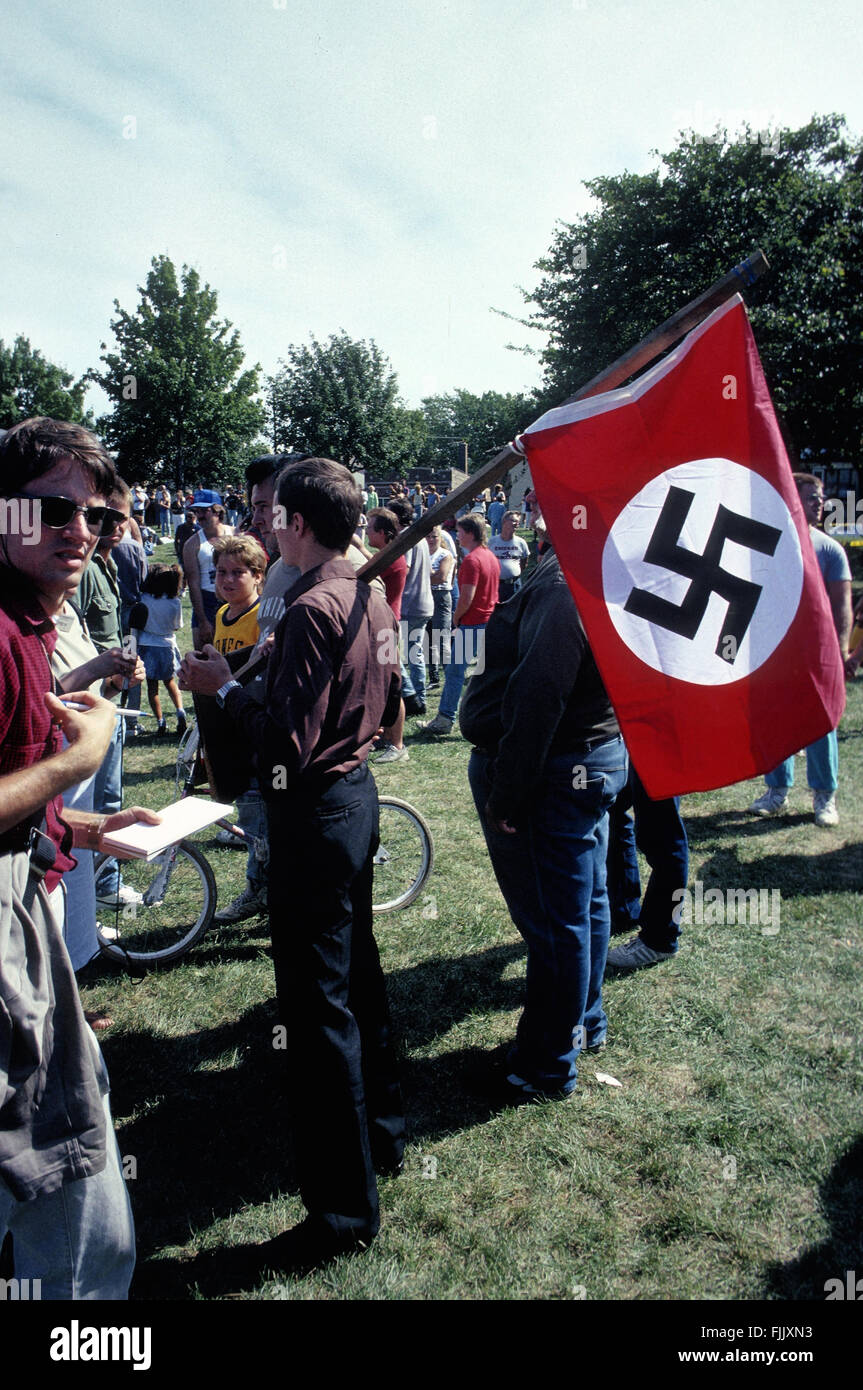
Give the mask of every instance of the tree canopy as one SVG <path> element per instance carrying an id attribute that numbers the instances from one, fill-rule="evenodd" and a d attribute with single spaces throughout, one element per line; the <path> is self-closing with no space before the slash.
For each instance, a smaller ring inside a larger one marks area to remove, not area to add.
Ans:
<path id="1" fill-rule="evenodd" d="M 684 133 L 674 151 L 661 157 L 661 168 L 645 175 L 626 173 L 587 182 L 597 206 L 576 222 L 558 226 L 548 254 L 537 265 L 543 277 L 527 301 L 535 306 L 529 324 L 547 331 L 543 405 L 558 403 L 760 245 L 772 267 L 747 294 L 751 320 L 771 390 L 796 446 L 827 457 L 859 460 L 863 447 L 863 207 L 859 145 L 846 139 L 841 116 L 814 118 L 800 130 L 716 132 L 710 138 Z"/>
<path id="2" fill-rule="evenodd" d="M 90 373 L 113 401 L 113 412 L 97 422 L 109 446 L 117 449 L 119 466 L 126 478 L 153 481 L 165 479 L 180 485 L 201 479 L 219 485 L 236 477 L 238 455 L 261 430 L 265 413 L 256 399 L 259 367 L 243 371 L 244 355 L 237 332 L 228 321 L 217 319 L 217 295 L 191 267 L 183 266 L 179 285 L 173 262 L 166 256 L 154 257 L 136 313 L 130 314 L 114 302 L 116 316 L 110 325 L 120 350 L 110 353 L 102 343 L 104 371 Z"/>
<path id="3" fill-rule="evenodd" d="M 18 336 L 9 348 L 0 339 L 0 428 L 7 428 L 24 419 L 42 415 L 75 423 L 92 424 L 91 414 L 84 411 L 84 397 L 87 385 L 86 378 L 76 382 L 71 374 L 46 359 L 38 349 L 33 349 L 26 337 Z"/>
<path id="4" fill-rule="evenodd" d="M 309 345 L 290 345 L 281 370 L 269 380 L 268 399 L 275 448 L 295 450 L 334 458 L 352 469 L 404 473 L 415 463 L 422 450 L 425 430 L 421 412 L 408 409 L 399 399 L 397 377 L 388 359 L 373 340 L 353 340 L 343 331 L 322 344 L 313 337 Z"/>
<path id="5" fill-rule="evenodd" d="M 535 398 L 524 394 L 502 394 L 491 390 L 478 395 L 463 389 L 456 389 L 453 393 L 427 397 L 422 402 L 427 432 L 426 458 L 437 466 L 451 467 L 454 462 L 454 440 L 467 442 L 471 470 L 485 462 L 508 443 L 538 415 Z"/>

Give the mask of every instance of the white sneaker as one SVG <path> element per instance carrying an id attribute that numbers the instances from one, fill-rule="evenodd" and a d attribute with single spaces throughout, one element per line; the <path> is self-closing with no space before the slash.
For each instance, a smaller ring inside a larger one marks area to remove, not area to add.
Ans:
<path id="1" fill-rule="evenodd" d="M 247 849 L 247 841 L 239 837 L 232 832 L 223 828 L 219 830 L 215 838 L 215 842 L 218 846 Z"/>
<path id="2" fill-rule="evenodd" d="M 658 952 L 644 943 L 640 936 L 636 935 L 627 943 L 608 952 L 607 964 L 619 970 L 628 971 L 655 964 L 671 958 L 676 952 Z"/>
<path id="3" fill-rule="evenodd" d="M 767 816 L 777 814 L 786 808 L 787 790 L 783 788 L 767 788 L 765 792 L 750 805 L 749 811 L 758 815 Z"/>
<path id="4" fill-rule="evenodd" d="M 834 792 L 823 790 L 813 790 L 813 805 L 815 824 L 821 827 L 832 827 L 837 825 L 839 820 Z"/>
<path id="5" fill-rule="evenodd" d="M 392 763 L 410 760 L 410 755 L 407 747 L 398 748 L 391 743 L 387 743 L 378 754 L 374 755 L 374 765 L 376 766 L 381 764 Z"/>
<path id="6" fill-rule="evenodd" d="M 143 905 L 144 900 L 142 894 L 129 885 L 123 884 L 115 894 L 97 894 L 97 902 L 102 906 L 114 908 L 132 905 L 138 906 Z"/>

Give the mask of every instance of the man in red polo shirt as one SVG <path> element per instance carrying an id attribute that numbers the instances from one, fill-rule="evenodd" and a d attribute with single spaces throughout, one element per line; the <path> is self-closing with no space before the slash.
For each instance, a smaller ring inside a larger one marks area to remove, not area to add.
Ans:
<path id="1" fill-rule="evenodd" d="M 12 1231 L 15 1278 L 39 1279 L 42 1299 L 125 1299 L 134 1263 L 134 1232 L 108 1106 L 106 1073 L 96 1039 L 85 1022 L 62 932 L 62 873 L 73 866 L 72 849 L 101 850 L 103 834 L 139 820 L 159 821 L 138 807 L 107 817 L 63 810 L 61 792 L 92 775 L 102 762 L 114 729 L 114 706 L 85 692 L 65 697 L 87 708 L 72 711 L 54 695 L 50 658 L 57 637 L 53 619 L 78 584 L 104 527 L 110 523 L 105 502 L 117 482 L 112 462 L 98 441 L 81 427 L 39 418 L 14 426 L 0 442 L 0 1241 Z"/>
<path id="2" fill-rule="evenodd" d="M 445 735 L 450 733 L 457 713 L 468 667 L 474 659 L 482 661 L 485 627 L 498 601 L 500 567 L 497 559 L 486 544 L 486 524 L 483 518 L 469 513 L 457 522 L 457 538 L 464 555 L 458 574 L 459 598 L 452 620 L 453 637 L 451 657 L 447 666 L 438 714 L 432 720 L 417 726 L 428 734 Z"/>

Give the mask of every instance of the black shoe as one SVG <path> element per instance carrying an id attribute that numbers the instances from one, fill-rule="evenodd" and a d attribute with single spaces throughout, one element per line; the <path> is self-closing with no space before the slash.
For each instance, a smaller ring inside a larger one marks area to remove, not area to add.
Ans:
<path id="1" fill-rule="evenodd" d="M 403 1147 L 399 1146 L 395 1150 L 389 1145 L 385 1151 L 376 1151 L 373 1145 L 372 1152 L 372 1161 L 375 1173 L 381 1177 L 395 1177 L 403 1173 L 405 1164 Z"/>
<path id="2" fill-rule="evenodd" d="M 261 1270 L 269 1269 L 286 1274 L 302 1275 L 322 1266 L 343 1255 L 364 1253 L 375 1237 L 371 1236 L 364 1240 L 351 1234 L 337 1236 L 326 1227 L 322 1227 L 309 1216 L 303 1222 L 269 1241 L 257 1246 Z"/>
<path id="3" fill-rule="evenodd" d="M 427 711 L 426 702 L 416 695 L 411 695 L 404 697 L 405 713 L 409 716 L 416 716 L 425 714 Z"/>

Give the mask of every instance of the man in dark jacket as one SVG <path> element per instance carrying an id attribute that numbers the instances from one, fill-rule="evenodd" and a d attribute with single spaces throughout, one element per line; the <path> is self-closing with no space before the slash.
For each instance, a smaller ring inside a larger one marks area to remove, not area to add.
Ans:
<path id="1" fill-rule="evenodd" d="M 525 1007 L 507 1061 L 506 1093 L 514 1102 L 539 1095 L 564 1097 L 576 1088 L 576 1057 L 583 1048 L 597 1052 L 605 1043 L 607 1028 L 601 993 L 609 936 L 609 913 L 605 874 L 608 810 L 627 778 L 627 757 L 617 722 L 554 551 L 550 547 L 520 592 L 494 612 L 486 628 L 485 669 L 472 678 L 460 711 L 462 735 L 474 744 L 469 767 L 471 788 L 497 880 L 513 920 L 528 945 Z"/>

